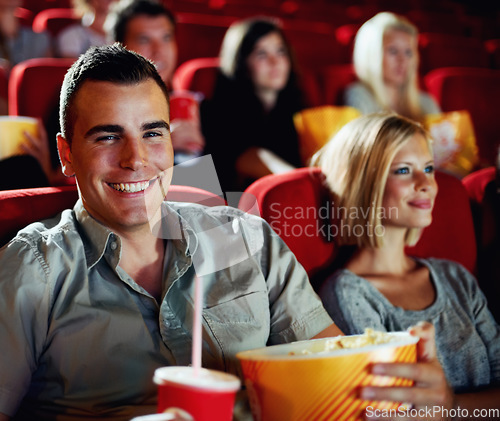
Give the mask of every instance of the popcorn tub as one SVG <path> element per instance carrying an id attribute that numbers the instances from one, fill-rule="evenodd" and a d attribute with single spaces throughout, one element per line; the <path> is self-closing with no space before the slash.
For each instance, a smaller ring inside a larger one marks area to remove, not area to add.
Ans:
<path id="1" fill-rule="evenodd" d="M 418 339 L 405 332 L 382 333 L 388 343 L 358 346 L 360 340 L 365 341 L 368 334 L 342 337 L 311 340 L 267 347 L 241 352 L 237 354 L 242 367 L 246 386 L 254 419 L 258 421 L 359 420 L 363 419 L 365 408 L 370 406 L 376 409 L 398 409 L 401 403 L 384 401 L 378 402 L 359 399 L 359 388 L 366 385 L 381 386 L 412 386 L 414 382 L 406 379 L 369 374 L 369 367 L 374 362 L 416 362 L 416 343 Z M 341 338 L 347 341 L 351 348 L 331 350 L 331 344 Z"/>

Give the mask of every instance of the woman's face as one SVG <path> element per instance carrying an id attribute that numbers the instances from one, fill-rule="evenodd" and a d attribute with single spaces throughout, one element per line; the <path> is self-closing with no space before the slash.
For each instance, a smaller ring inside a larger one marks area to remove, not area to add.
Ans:
<path id="1" fill-rule="evenodd" d="M 393 29 L 386 32 L 384 36 L 383 55 L 383 66 L 384 84 L 399 88 L 407 82 L 410 71 L 416 62 L 416 51 L 417 45 L 416 38 L 410 34 L 402 31 Z"/>
<path id="2" fill-rule="evenodd" d="M 432 211 L 437 191 L 437 186 L 434 175 L 434 162 L 426 140 L 421 134 L 416 134 L 401 147 L 391 163 L 383 198 L 383 205 L 385 216 L 383 223 L 386 228 L 390 226 L 402 228 L 422 228 L 428 226 L 432 221 Z"/>
<path id="3" fill-rule="evenodd" d="M 253 50 L 247 59 L 247 65 L 250 76 L 256 91 L 270 91 L 279 92 L 285 87 L 288 81 L 291 68 L 291 64 L 287 48 L 282 38 L 278 32 L 272 32 L 258 39 Z"/>

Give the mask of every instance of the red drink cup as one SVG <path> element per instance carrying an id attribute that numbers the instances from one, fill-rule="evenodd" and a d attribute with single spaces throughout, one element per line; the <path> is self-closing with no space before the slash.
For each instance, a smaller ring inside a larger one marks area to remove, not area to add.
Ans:
<path id="1" fill-rule="evenodd" d="M 171 121 L 178 119 L 182 119 L 191 120 L 198 119 L 199 94 L 189 91 L 175 91 L 169 94 L 170 102 L 170 117 Z"/>
<path id="2" fill-rule="evenodd" d="M 185 367 L 174 366 L 158 368 L 155 372 L 154 381 L 158 386 L 158 413 L 164 412 L 167 408 L 179 408 L 187 412 L 197 421 L 231 421 L 233 417 L 233 411 L 236 393 L 240 388 L 240 381 L 236 376 L 219 371 L 201 368 L 196 376 L 192 367 Z"/>

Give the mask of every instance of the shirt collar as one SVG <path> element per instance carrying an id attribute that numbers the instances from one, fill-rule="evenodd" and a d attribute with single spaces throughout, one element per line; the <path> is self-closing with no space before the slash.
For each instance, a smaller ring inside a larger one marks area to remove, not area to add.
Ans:
<path id="1" fill-rule="evenodd" d="M 76 218 L 81 227 L 88 269 L 92 268 L 102 257 L 106 255 L 107 248 L 111 254 L 108 260 L 111 265 L 115 267 L 119 264 L 121 253 L 121 238 L 95 219 L 89 214 L 83 205 L 80 198 L 74 206 Z M 190 226 L 187 220 L 182 216 L 171 206 L 166 202 L 162 202 L 162 210 L 161 227 L 154 227 L 159 235 L 163 238 L 172 242 L 175 250 L 175 254 L 185 260 L 190 261 L 198 246 L 198 239 L 196 233 Z"/>

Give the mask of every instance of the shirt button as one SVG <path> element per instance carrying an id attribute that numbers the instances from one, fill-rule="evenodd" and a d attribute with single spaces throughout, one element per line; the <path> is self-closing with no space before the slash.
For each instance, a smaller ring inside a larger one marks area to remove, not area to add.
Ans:
<path id="1" fill-rule="evenodd" d="M 170 321 L 168 320 L 164 320 L 164 326 L 168 328 L 170 327 Z"/>
<path id="2" fill-rule="evenodd" d="M 117 244 L 116 242 L 112 242 L 110 246 L 112 250 L 116 250 L 117 248 Z"/>

